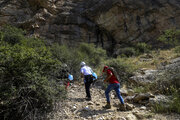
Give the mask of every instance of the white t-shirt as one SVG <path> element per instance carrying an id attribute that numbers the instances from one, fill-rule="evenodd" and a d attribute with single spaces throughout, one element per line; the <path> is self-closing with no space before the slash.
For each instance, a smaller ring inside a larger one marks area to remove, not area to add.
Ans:
<path id="1" fill-rule="evenodd" d="M 83 66 L 81 69 L 81 73 L 85 75 L 92 75 L 92 69 L 88 66 Z"/>

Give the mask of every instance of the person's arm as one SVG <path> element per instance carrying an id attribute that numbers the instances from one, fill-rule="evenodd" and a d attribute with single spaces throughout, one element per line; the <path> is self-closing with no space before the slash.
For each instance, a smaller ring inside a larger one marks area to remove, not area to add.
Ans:
<path id="1" fill-rule="evenodd" d="M 84 69 L 82 67 L 80 70 L 80 77 L 83 78 L 84 78 L 84 74 L 82 73 L 84 73 Z"/>
<path id="2" fill-rule="evenodd" d="M 84 78 L 84 74 L 82 72 L 81 74 L 81 78 Z"/>
<path id="3" fill-rule="evenodd" d="M 114 74 L 111 73 L 109 74 L 108 75 L 104 81 L 105 83 L 109 81 L 109 80 L 112 76 Z"/>

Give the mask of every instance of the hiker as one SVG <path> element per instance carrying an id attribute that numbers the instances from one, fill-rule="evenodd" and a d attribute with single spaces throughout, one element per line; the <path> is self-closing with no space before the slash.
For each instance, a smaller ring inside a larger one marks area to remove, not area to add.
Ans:
<path id="1" fill-rule="evenodd" d="M 115 71 L 109 67 L 108 66 L 104 66 L 103 73 L 106 73 L 107 77 L 105 78 L 104 82 L 109 84 L 106 90 L 105 89 L 105 94 L 107 102 L 107 103 L 103 108 L 109 109 L 111 108 L 109 94 L 111 90 L 115 90 L 118 98 L 120 101 L 121 102 L 120 107 L 118 110 L 125 110 L 124 100 L 123 99 L 120 93 L 120 84 L 118 80 L 117 75 L 115 75 Z"/>
<path id="2" fill-rule="evenodd" d="M 81 78 L 85 79 L 84 80 L 85 87 L 86 93 L 86 100 L 89 101 L 91 100 L 90 87 L 93 82 L 92 69 L 88 66 L 87 66 L 85 62 L 81 62 L 80 64 L 81 68 L 80 72 L 81 70 Z"/>
<path id="3" fill-rule="evenodd" d="M 69 66 L 68 68 L 67 64 L 62 64 L 61 68 L 59 72 L 59 76 L 56 78 L 63 80 L 63 84 L 64 84 L 66 90 L 67 90 L 70 84 L 70 80 L 71 82 L 73 79 L 74 78 L 71 78 L 71 80 L 68 78 L 70 77 L 68 76 L 73 77 L 70 73 Z"/>

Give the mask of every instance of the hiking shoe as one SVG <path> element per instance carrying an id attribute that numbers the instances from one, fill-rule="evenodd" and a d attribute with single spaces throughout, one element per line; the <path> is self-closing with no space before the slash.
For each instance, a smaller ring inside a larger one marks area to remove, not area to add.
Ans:
<path id="1" fill-rule="evenodd" d="M 86 101 L 91 101 L 91 98 L 86 97 Z"/>
<path id="2" fill-rule="evenodd" d="M 119 111 L 126 111 L 126 105 L 124 104 L 120 104 L 118 109 L 116 110 Z"/>
<path id="3" fill-rule="evenodd" d="M 103 108 L 108 109 L 112 108 L 111 107 L 111 105 L 107 103 L 104 107 L 103 105 Z"/>

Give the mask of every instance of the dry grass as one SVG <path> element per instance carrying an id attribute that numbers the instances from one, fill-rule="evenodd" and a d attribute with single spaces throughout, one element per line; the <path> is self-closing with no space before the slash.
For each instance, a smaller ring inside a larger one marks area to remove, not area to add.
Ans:
<path id="1" fill-rule="evenodd" d="M 165 64 L 169 63 L 170 60 L 177 57 L 177 55 L 174 51 L 173 49 L 169 50 L 164 50 L 152 51 L 152 52 L 148 54 L 144 54 L 137 57 L 134 57 L 128 58 L 128 61 L 134 64 L 138 69 L 145 68 L 153 69 L 157 69 L 157 67 L 161 64 Z"/>

